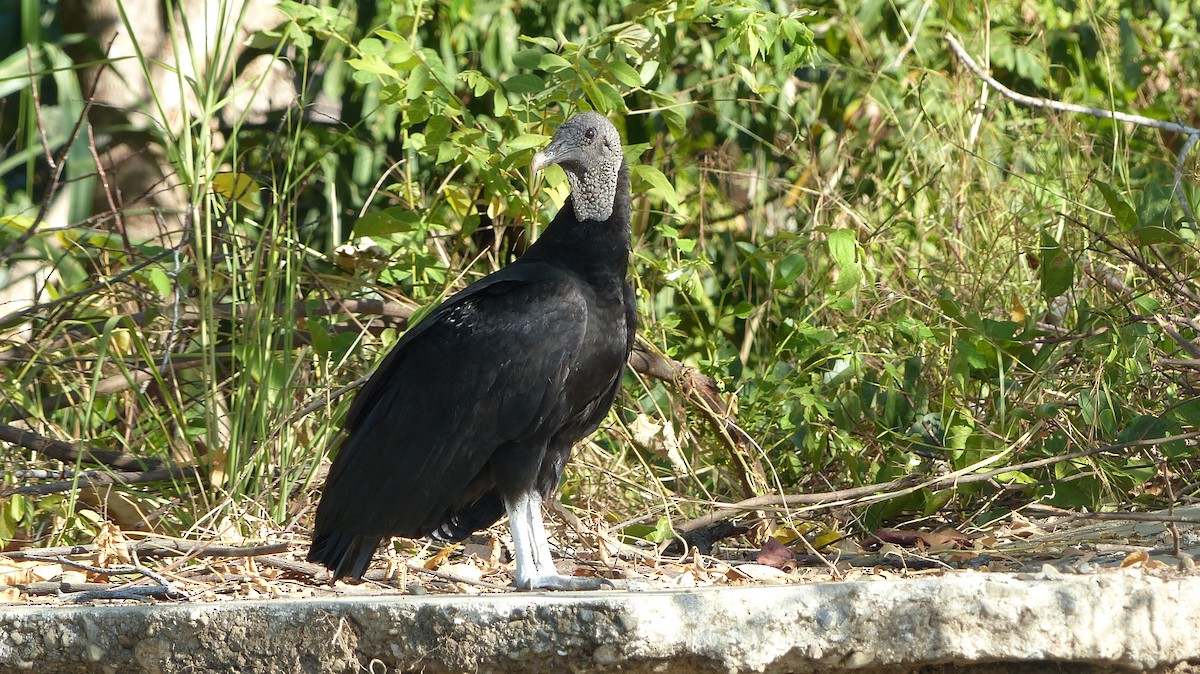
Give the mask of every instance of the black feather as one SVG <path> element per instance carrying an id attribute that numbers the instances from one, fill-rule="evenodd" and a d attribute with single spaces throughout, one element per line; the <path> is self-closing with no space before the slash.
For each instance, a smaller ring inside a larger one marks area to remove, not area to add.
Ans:
<path id="1" fill-rule="evenodd" d="M 516 262 L 457 293 L 404 335 L 357 396 L 344 423 L 347 432 L 331 468 L 317 512 L 309 560 L 322 563 L 338 577 L 361 577 L 378 543 L 392 535 L 459 540 L 496 522 L 504 513 L 504 499 L 536 489 L 546 498 L 556 489 L 573 444 L 596 429 L 614 401 L 633 342 L 636 320 L 634 294 L 626 279 L 629 250 L 630 197 L 628 171 L 620 154 L 610 218 L 579 221 L 570 199 L 539 238 Z"/>

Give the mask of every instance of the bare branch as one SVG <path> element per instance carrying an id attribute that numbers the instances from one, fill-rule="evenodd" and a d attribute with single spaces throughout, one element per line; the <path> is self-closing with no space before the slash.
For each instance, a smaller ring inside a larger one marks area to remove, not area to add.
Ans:
<path id="1" fill-rule="evenodd" d="M 1200 128 L 1150 118 L 1145 116 L 1063 102 L 1020 94 L 1005 86 L 985 72 L 966 51 L 952 33 L 946 33 L 945 38 L 953 52 L 974 74 L 1003 95 L 1016 102 L 1031 107 L 1080 114 L 1153 128 L 1161 130 L 1186 135 L 1187 139 L 1179 153 L 1175 170 L 1174 188 L 1183 210 L 1191 221 L 1196 219 L 1184 194 L 1182 180 L 1183 166 L 1190 151 L 1200 137 Z"/>
<path id="2" fill-rule="evenodd" d="M 125 543 L 123 547 L 131 554 L 135 553 L 145 558 L 171 556 L 208 557 L 248 557 L 279 554 L 288 551 L 289 543 L 279 542 L 253 546 L 234 546 L 217 543 L 160 538 L 155 537 L 147 539 Z M 90 554 L 98 547 L 93 544 L 72 546 L 64 546 L 49 548 L 24 548 L 20 551 L 25 554 L 48 556 Z"/>
<path id="3" fill-rule="evenodd" d="M 1137 447 L 1156 446 L 1178 441 L 1200 438 L 1200 430 L 1165 437 L 1139 440 L 1096 447 L 1086 450 L 1001 467 L 984 472 L 971 472 L 982 466 L 977 464 L 949 474 L 926 479 L 913 476 L 881 484 L 823 493 L 792 495 L 767 495 L 722 506 L 718 510 L 675 527 L 677 531 L 685 534 L 747 511 L 801 506 L 826 507 L 851 504 L 859 500 L 880 501 L 904 495 L 923 488 L 942 489 L 962 484 L 985 482 L 1005 473 L 1042 467 L 1099 454 Z"/>
<path id="4" fill-rule="evenodd" d="M 91 471 L 79 474 L 71 478 L 48 483 L 21 486 L 13 488 L 0 488 L 0 496 L 7 496 L 11 494 L 44 495 L 69 491 L 79 488 L 94 488 L 112 485 L 125 485 L 178 480 L 183 479 L 201 479 L 202 475 L 199 469 L 192 467 L 176 467 L 144 471 L 133 471 L 101 473 Z"/>
<path id="5" fill-rule="evenodd" d="M 107 450 L 88 447 L 79 443 L 71 443 L 50 438 L 6 424 L 0 424 L 0 441 L 5 441 L 48 456 L 66 463 L 82 462 L 105 465 L 117 469 L 136 469 L 147 471 L 163 469 L 166 465 L 162 459 L 142 457 L 115 450 Z"/>
<path id="6" fill-rule="evenodd" d="M 639 339 L 629 357 L 629 366 L 633 371 L 670 384 L 703 413 L 726 446 L 736 467 L 745 495 L 757 496 L 769 490 L 770 484 L 759 458 L 755 452 L 759 445 L 736 422 L 721 396 L 715 380 L 691 367 L 654 351 L 652 346 Z"/>
<path id="7" fill-rule="evenodd" d="M 175 596 L 183 594 L 160 574 L 139 564 L 122 567 L 105 568 L 71 560 L 61 555 L 53 556 L 17 552 L 15 553 L 5 553 L 5 556 L 18 560 L 37 561 L 55 563 L 85 571 L 92 574 L 109 576 L 118 575 L 142 575 L 156 582 L 158 586 L 138 588 L 124 588 L 120 590 L 102 591 L 100 593 L 111 592 L 131 592 L 135 594 L 160 594 L 164 593 L 170 596 Z M 70 596 L 78 600 L 78 594 Z"/>

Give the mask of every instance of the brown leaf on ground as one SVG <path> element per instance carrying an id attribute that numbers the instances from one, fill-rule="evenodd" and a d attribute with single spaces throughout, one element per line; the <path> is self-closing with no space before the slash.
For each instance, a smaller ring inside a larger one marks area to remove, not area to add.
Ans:
<path id="1" fill-rule="evenodd" d="M 730 572 L 731 580 L 742 579 L 746 579 L 771 584 L 776 584 L 786 582 L 788 578 L 788 574 L 781 570 L 776 568 L 760 564 L 746 563 L 732 568 Z"/>
<path id="2" fill-rule="evenodd" d="M 785 545 L 773 537 L 768 537 L 756 557 L 756 563 L 785 571 L 790 571 L 796 569 L 795 554 Z"/>
<path id="3" fill-rule="evenodd" d="M 1010 518 L 1010 522 L 1005 529 L 1007 534 L 1011 536 L 1025 538 L 1042 532 L 1041 528 L 1018 512 L 1013 512 Z"/>
<path id="4" fill-rule="evenodd" d="M 474 564 L 469 562 L 462 562 L 443 565 L 438 571 L 442 573 L 469 581 L 480 581 L 483 577 L 483 570 Z"/>
<path id="5" fill-rule="evenodd" d="M 430 570 L 435 570 L 445 562 L 458 547 L 457 545 L 447 545 L 440 550 L 436 555 L 422 563 L 424 568 Z"/>
<path id="6" fill-rule="evenodd" d="M 1121 568 L 1125 568 L 1144 565 L 1149 559 L 1148 551 L 1140 550 L 1131 553 L 1126 556 L 1120 564 Z"/>
<path id="7" fill-rule="evenodd" d="M 959 548 L 970 548 L 973 544 L 971 537 L 958 531 L 951 527 L 944 527 L 932 532 L 910 531 L 886 528 L 878 530 L 866 543 L 865 548 L 878 547 L 882 544 L 892 544 L 897 546 L 911 548 L 941 550 Z"/>
<path id="8" fill-rule="evenodd" d="M 970 549 L 973 545 L 973 541 L 971 537 L 963 533 L 952 527 L 947 526 L 928 533 L 924 533 L 922 537 L 929 548 L 936 550 L 957 548 L 962 549 Z"/>
<path id="9" fill-rule="evenodd" d="M 117 525 L 109 521 L 105 521 L 100 524 L 98 532 L 93 540 L 93 544 L 96 546 L 93 555 L 93 565 L 102 568 L 131 564 L 132 560 L 128 550 L 128 539 Z M 108 578 L 96 578 L 96 582 L 102 582 Z"/>
<path id="10" fill-rule="evenodd" d="M 34 582 L 43 582 L 53 580 L 63 576 L 63 566 L 55 562 L 50 562 L 27 560 L 14 560 L 7 557 L 0 556 L 0 586 L 10 586 L 23 585 Z"/>

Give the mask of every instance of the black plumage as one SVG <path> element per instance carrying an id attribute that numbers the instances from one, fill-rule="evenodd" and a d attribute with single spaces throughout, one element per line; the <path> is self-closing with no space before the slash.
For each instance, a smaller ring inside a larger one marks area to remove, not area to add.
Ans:
<path id="1" fill-rule="evenodd" d="M 332 465 L 319 506 L 308 559 L 326 565 L 337 576 L 361 577 L 379 543 L 392 535 L 459 540 L 509 514 L 513 536 L 517 587 L 571 589 L 597 587 L 596 580 L 559 576 L 553 567 L 539 506 L 555 492 L 573 445 L 599 427 L 618 391 L 636 327 L 635 299 L 626 277 L 629 254 L 630 195 L 628 173 L 616 127 L 598 113 L 580 113 L 561 125 L 550 144 L 533 158 L 534 171 L 556 162 L 566 171 L 573 192 L 549 226 L 518 260 L 455 294 L 402 337 L 356 398 L 345 421 L 346 436 Z"/>

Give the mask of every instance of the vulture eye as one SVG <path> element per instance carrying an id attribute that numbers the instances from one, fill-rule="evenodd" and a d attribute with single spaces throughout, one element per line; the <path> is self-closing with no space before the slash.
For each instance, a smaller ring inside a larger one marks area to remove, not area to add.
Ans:
<path id="1" fill-rule="evenodd" d="M 595 139 L 596 133 L 595 128 L 588 128 L 585 132 L 584 137 L 585 135 L 586 142 L 590 144 Z"/>

